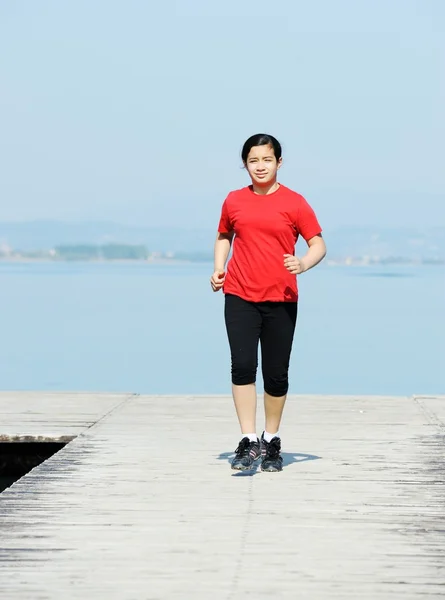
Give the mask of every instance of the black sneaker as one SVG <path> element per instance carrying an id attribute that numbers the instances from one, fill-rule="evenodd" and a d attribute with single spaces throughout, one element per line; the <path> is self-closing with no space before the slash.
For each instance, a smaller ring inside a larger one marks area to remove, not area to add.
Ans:
<path id="1" fill-rule="evenodd" d="M 271 442 L 266 442 L 263 434 L 261 438 L 261 452 L 262 456 L 261 471 L 274 472 L 282 471 L 283 458 L 280 453 L 281 451 L 281 442 L 280 438 L 276 437 L 272 438 Z"/>
<path id="2" fill-rule="evenodd" d="M 235 452 L 235 456 L 232 462 L 232 469 L 239 470 L 248 470 L 252 468 L 255 462 L 261 455 L 260 441 L 250 442 L 249 437 L 244 437 L 240 442 Z"/>

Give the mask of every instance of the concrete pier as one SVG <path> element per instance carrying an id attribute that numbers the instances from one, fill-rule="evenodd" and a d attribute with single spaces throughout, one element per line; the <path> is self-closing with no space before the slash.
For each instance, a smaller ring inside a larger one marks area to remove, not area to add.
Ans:
<path id="1" fill-rule="evenodd" d="M 98 599 L 117 600 L 239 600 L 249 598 L 391 600 L 445 597 L 445 397 L 359 397 L 291 396 L 287 403 L 282 431 L 285 468 L 281 474 L 254 472 L 241 474 L 231 471 L 229 461 L 240 437 L 231 398 L 222 396 L 140 396 L 135 394 L 5 393 L 0 394 L 0 443 L 59 441 L 67 445 L 0 494 L 0 596 L 6 600 Z M 258 431 L 262 426 L 262 410 L 258 413 Z"/>

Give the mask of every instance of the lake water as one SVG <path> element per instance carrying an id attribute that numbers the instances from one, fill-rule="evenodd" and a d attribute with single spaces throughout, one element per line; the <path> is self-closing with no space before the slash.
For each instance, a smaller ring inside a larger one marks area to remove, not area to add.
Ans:
<path id="1" fill-rule="evenodd" d="M 208 282 L 212 269 L 212 264 L 179 265 L 58 263 L 20 264 L 2 262 L 0 266 L 0 312 L 2 319 L 0 346 L 0 390 L 61 390 L 132 392 L 155 394 L 230 394 L 230 359 L 223 318 L 223 295 L 212 293 Z M 300 305 L 290 373 L 290 393 L 357 394 L 445 394 L 445 269 L 441 267 L 332 267 L 321 265 L 299 277 Z"/>

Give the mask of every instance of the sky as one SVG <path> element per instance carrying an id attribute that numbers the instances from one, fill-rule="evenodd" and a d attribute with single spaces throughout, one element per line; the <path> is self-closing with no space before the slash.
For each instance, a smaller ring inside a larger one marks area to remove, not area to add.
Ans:
<path id="1" fill-rule="evenodd" d="M 132 225 L 202 228 L 217 226 L 221 205 L 228 192 L 250 183 L 240 161 L 240 149 L 248 136 L 262 131 L 276 136 L 284 147 L 280 182 L 305 195 L 325 229 L 346 226 L 425 227 L 445 225 L 445 6 L 444 0 L 266 0 L 176 0 L 105 0 L 65 2 L 58 0 L 0 0 L 0 222 L 42 219 L 103 220 Z"/>

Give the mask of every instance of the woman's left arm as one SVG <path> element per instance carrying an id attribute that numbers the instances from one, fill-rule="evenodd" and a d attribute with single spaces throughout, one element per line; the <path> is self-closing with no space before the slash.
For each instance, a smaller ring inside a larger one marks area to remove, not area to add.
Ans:
<path id="1" fill-rule="evenodd" d="M 326 245 L 322 236 L 319 234 L 307 240 L 308 250 L 305 255 L 301 258 L 288 254 L 284 254 L 284 265 L 287 270 L 293 274 L 298 275 L 312 268 L 322 261 L 326 254 Z"/>

